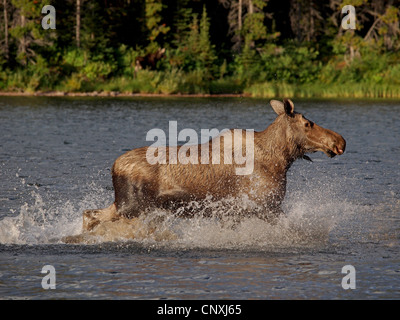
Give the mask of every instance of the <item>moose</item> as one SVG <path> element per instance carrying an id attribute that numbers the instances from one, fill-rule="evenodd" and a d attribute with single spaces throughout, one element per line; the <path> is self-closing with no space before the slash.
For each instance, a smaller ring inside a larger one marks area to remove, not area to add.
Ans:
<path id="1" fill-rule="evenodd" d="M 331 158 L 344 153 L 346 142 L 340 134 L 320 126 L 294 111 L 294 104 L 289 98 L 282 101 L 270 100 L 270 105 L 277 115 L 276 119 L 264 131 L 254 132 L 253 141 L 240 139 L 240 144 L 251 143 L 253 148 L 246 149 L 244 145 L 234 146 L 238 142 L 236 138 L 219 150 L 211 148 L 216 139 L 225 139 L 232 130 L 223 133 L 204 144 L 197 145 L 198 149 L 209 148 L 210 162 L 195 164 L 172 163 L 168 161 L 150 164 L 146 157 L 151 147 L 143 147 L 131 150 L 117 158 L 112 168 L 112 179 L 115 195 L 115 202 L 105 209 L 86 210 L 83 214 L 83 231 L 91 231 L 101 223 L 125 219 L 130 220 L 146 213 L 146 210 L 153 208 L 176 208 L 182 206 L 189 201 L 200 201 L 208 196 L 217 201 L 229 197 L 236 197 L 245 194 L 262 210 L 257 210 L 257 217 L 272 223 L 283 213 L 281 207 L 286 191 L 287 173 L 292 163 L 297 159 L 302 158 L 310 160 L 306 154 L 321 151 Z M 234 150 L 239 147 L 254 158 L 254 167 L 250 174 L 235 174 L 235 169 L 239 164 L 210 161 L 217 151 L 223 158 L 227 155 L 233 157 Z M 167 159 L 172 147 L 170 146 L 165 149 Z M 236 129 L 243 133 L 244 139 L 245 130 Z M 178 152 L 182 146 L 177 146 Z"/>

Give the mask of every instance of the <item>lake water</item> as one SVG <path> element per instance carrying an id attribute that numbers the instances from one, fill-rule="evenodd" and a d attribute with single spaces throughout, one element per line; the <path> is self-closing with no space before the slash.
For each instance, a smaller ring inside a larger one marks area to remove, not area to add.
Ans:
<path id="1" fill-rule="evenodd" d="M 288 174 L 288 189 L 283 208 L 287 215 L 274 226 L 256 219 L 247 219 L 235 228 L 227 227 L 216 219 L 199 218 L 184 220 L 172 217 L 163 221 L 163 230 L 175 234 L 174 238 L 150 235 L 134 240 L 116 236 L 97 237 L 81 244 L 65 244 L 62 237 L 79 234 L 82 226 L 82 213 L 84 209 L 106 207 L 112 203 L 113 197 L 110 169 L 115 159 L 125 151 L 153 143 L 146 140 L 146 133 L 153 128 L 168 130 L 169 121 L 177 121 L 178 129 L 191 128 L 200 133 L 200 129 L 244 128 L 262 130 L 274 120 L 275 114 L 266 100 L 237 98 L 100 98 L 0 97 L 0 299 L 400 299 L 400 256 L 399 252 L 400 214 L 400 101 L 384 100 L 295 100 L 296 110 L 320 125 L 342 134 L 348 143 L 345 154 L 331 159 L 320 153 L 310 155 L 314 162 L 299 160 L 293 164 Z M 56 275 L 56 289 L 43 290 L 41 269 L 46 265 L 53 265 Z M 354 266 L 356 288 L 345 290 L 342 286 L 342 268 L 347 265 Z"/>

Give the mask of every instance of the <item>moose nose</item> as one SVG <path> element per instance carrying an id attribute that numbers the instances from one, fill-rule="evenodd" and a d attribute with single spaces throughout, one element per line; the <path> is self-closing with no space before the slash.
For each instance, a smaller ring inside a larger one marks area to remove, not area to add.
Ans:
<path id="1" fill-rule="evenodd" d="M 337 143 L 335 148 L 338 155 L 342 155 L 344 153 L 346 146 L 346 141 L 342 138 L 344 137 L 340 137 L 340 139 L 338 143 Z"/>

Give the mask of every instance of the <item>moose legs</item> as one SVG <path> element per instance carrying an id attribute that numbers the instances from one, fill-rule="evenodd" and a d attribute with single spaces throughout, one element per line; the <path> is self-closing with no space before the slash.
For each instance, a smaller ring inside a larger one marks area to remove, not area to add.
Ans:
<path id="1" fill-rule="evenodd" d="M 133 181 L 126 176 L 118 175 L 113 175 L 113 184 L 115 192 L 115 204 L 117 212 L 120 216 L 124 217 L 129 219 L 138 217 L 144 210 L 154 205 L 154 197 L 155 193 L 152 188 L 151 184 L 144 181 Z"/>
<path id="2" fill-rule="evenodd" d="M 83 214 L 83 227 L 82 227 L 84 231 L 89 231 L 93 230 L 96 226 L 104 222 L 109 221 L 113 221 L 118 220 L 118 216 L 116 212 L 115 204 L 113 204 L 107 208 L 101 209 L 93 209 L 85 210 Z"/>
<path id="3" fill-rule="evenodd" d="M 150 209 L 155 208 L 169 209 L 180 214 L 177 214 L 182 217 L 190 217 L 195 216 L 198 208 L 203 215 L 208 213 L 212 215 L 212 207 L 208 208 L 207 203 L 204 203 L 205 207 L 199 207 L 193 208 L 189 205 L 191 201 L 195 200 L 201 205 L 203 199 L 195 197 L 183 189 L 177 188 L 166 189 L 164 190 L 155 189 L 155 184 L 143 179 L 135 180 L 128 176 L 115 174 L 113 176 L 113 183 L 115 195 L 115 200 L 112 205 L 104 209 L 86 210 L 83 215 L 83 231 L 90 231 L 103 222 L 137 218 L 143 213 Z M 285 192 L 283 188 L 276 188 L 275 192 L 260 190 L 256 193 L 249 194 L 249 198 L 255 202 L 256 207 L 248 210 L 239 210 L 239 214 L 236 218 L 240 222 L 240 217 L 247 216 L 253 216 L 275 225 L 283 214 L 281 206 Z"/>
<path id="4" fill-rule="evenodd" d="M 109 221 L 115 221 L 124 218 L 131 219 L 139 216 L 149 204 L 146 200 L 149 196 L 149 191 L 144 192 L 144 185 L 139 186 L 123 176 L 114 175 L 113 178 L 113 185 L 115 192 L 115 200 L 113 204 L 106 208 L 102 209 L 97 209 L 85 210 L 83 214 L 83 231 L 90 231 L 100 224 Z"/>
<path id="5" fill-rule="evenodd" d="M 285 193 L 285 189 L 280 188 L 274 191 L 271 191 L 267 194 L 260 192 L 256 198 L 252 198 L 257 205 L 257 209 L 253 212 L 256 217 L 274 225 L 278 222 L 279 218 L 285 214 L 281 208 L 282 202 L 284 198 Z"/>

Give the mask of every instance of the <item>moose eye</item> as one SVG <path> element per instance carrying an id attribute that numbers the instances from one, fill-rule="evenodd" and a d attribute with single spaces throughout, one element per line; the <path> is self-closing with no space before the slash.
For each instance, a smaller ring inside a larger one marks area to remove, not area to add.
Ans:
<path id="1" fill-rule="evenodd" d="M 310 123 L 306 122 L 305 125 L 305 127 L 309 127 L 310 125 Z"/>

